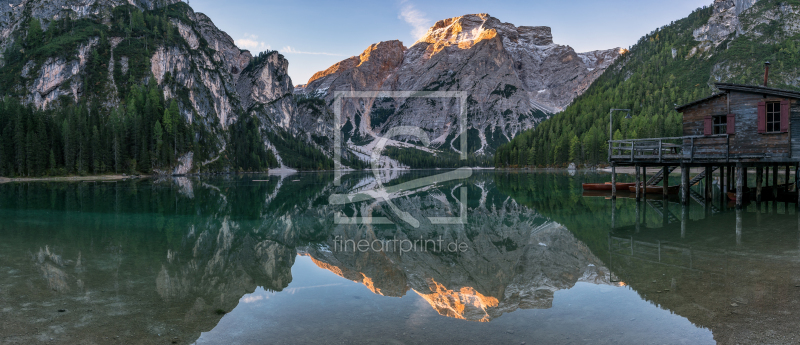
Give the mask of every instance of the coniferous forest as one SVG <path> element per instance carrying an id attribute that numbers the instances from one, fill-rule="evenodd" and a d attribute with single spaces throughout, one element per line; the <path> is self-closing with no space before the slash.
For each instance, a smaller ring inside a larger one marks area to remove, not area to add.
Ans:
<path id="1" fill-rule="evenodd" d="M 178 158 L 192 151 L 195 162 L 208 162 L 197 169 L 212 171 L 232 169 L 236 171 L 263 171 L 279 165 L 275 155 L 264 144 L 259 120 L 248 114 L 240 114 L 237 121 L 222 136 L 208 131 L 219 124 L 198 123 L 198 115 L 193 113 L 194 123 L 181 113 L 179 103 L 190 110 L 187 91 L 179 89 L 177 97 L 167 100 L 151 74 L 150 57 L 158 46 L 187 46 L 172 20 L 185 20 L 188 7 L 184 2 L 145 11 L 129 5 L 115 7 L 107 23 L 85 18 L 74 20 L 68 16 L 49 22 L 45 31 L 39 19 L 30 18 L 5 52 L 0 70 L 0 93 L 6 96 L 0 101 L 0 176 L 21 177 L 84 174 L 125 173 L 131 174 L 169 172 L 179 164 Z M 22 87 L 28 79 L 24 70 L 43 65 L 49 59 L 73 56 L 80 46 L 96 38 L 98 43 L 89 52 L 77 97 L 62 96 L 56 101 L 58 105 L 36 110 L 29 101 L 19 102 L 32 96 Z M 296 156 L 291 159 L 301 169 L 323 169 L 332 166 L 332 162 L 315 147 L 295 148 L 304 144 L 287 135 L 277 135 L 275 145 L 293 146 Z M 113 53 L 128 58 L 126 67 L 108 68 L 111 51 L 110 37 L 122 38 Z M 256 55 L 250 65 L 261 63 L 275 51 Z M 110 86 L 119 97 L 118 104 L 109 106 Z M 222 139 L 229 142 L 224 152 L 216 151 Z M 201 50 L 209 44 L 201 39 Z M 168 82 L 171 77 L 168 72 L 164 78 Z"/>

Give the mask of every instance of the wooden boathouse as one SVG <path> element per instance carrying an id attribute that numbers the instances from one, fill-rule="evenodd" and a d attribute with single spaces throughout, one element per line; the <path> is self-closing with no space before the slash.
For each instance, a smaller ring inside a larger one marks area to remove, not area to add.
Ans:
<path id="1" fill-rule="evenodd" d="M 663 181 L 662 191 L 665 196 L 670 192 L 668 175 L 677 168 L 681 167 L 681 181 L 679 192 L 683 204 L 689 204 L 690 187 L 705 178 L 705 198 L 712 199 L 711 176 L 715 171 L 719 171 L 722 198 L 729 192 L 735 194 L 736 208 L 742 208 L 744 198 L 754 198 L 760 202 L 764 197 L 774 200 L 780 196 L 785 201 L 790 198 L 800 206 L 800 195 L 796 188 L 800 174 L 800 92 L 767 87 L 765 74 L 765 86 L 758 86 L 722 83 L 715 84 L 719 91 L 711 96 L 677 107 L 677 111 L 683 114 L 683 136 L 679 137 L 621 140 L 610 140 L 608 152 L 612 171 L 612 198 L 616 198 L 616 166 L 634 166 L 636 170 L 636 195 L 637 201 L 646 191 L 645 186 L 651 186 Z M 645 174 L 648 167 L 662 168 L 657 174 L 643 184 L 640 169 Z M 755 169 L 756 175 L 755 188 L 748 188 L 747 171 L 751 168 Z M 690 179 L 690 168 L 704 168 L 701 173 Z M 785 170 L 785 181 L 778 181 L 779 170 Z M 790 181 L 790 170 L 794 166 L 795 172 L 794 181 Z M 771 184 L 769 177 L 770 170 L 772 174 Z"/>

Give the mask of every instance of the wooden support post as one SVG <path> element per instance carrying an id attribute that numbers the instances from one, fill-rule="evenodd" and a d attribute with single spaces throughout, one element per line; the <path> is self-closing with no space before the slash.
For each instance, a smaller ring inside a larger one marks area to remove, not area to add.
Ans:
<path id="1" fill-rule="evenodd" d="M 642 208 L 642 222 L 643 222 L 645 227 L 647 227 L 647 211 L 648 207 L 646 207 L 647 205 L 645 204 Z M 644 200 L 644 203 L 648 202 L 645 200 Z M 798 213 L 800 213 L 799 211 Z"/>
<path id="2" fill-rule="evenodd" d="M 706 201 L 711 201 L 713 197 L 712 192 L 712 173 L 713 171 L 711 166 L 707 165 L 705 168 L 705 174 L 706 172 L 705 179 L 705 197 Z"/>
<path id="3" fill-rule="evenodd" d="M 668 196 L 669 176 L 669 168 L 668 166 L 664 166 L 663 175 L 663 197 L 666 199 Z"/>
<path id="4" fill-rule="evenodd" d="M 635 211 L 636 213 L 635 230 L 638 234 L 640 231 L 640 227 L 641 207 L 641 202 L 640 200 L 636 200 Z"/>
<path id="5" fill-rule="evenodd" d="M 641 191 L 641 184 L 642 182 L 640 174 L 640 169 L 639 165 L 635 165 L 635 196 L 637 202 L 640 201 Z"/>
<path id="6" fill-rule="evenodd" d="M 642 183 L 643 187 L 642 194 L 643 199 L 647 200 L 646 199 L 647 181 L 648 181 L 647 172 L 646 166 L 642 166 L 642 178 L 643 176 Z"/>
<path id="7" fill-rule="evenodd" d="M 741 245 L 742 241 L 742 210 L 739 208 L 737 208 L 736 213 L 736 242 L 737 246 Z"/>
<path id="8" fill-rule="evenodd" d="M 774 166 L 773 167 L 773 172 L 772 170 L 773 176 L 773 180 L 772 184 L 773 186 L 777 186 L 778 184 L 778 166 L 776 165 Z M 775 190 L 775 188 L 772 189 Z"/>
<path id="9" fill-rule="evenodd" d="M 720 166 L 719 179 L 720 199 L 721 207 L 724 202 L 726 195 L 726 183 L 725 178 L 726 168 L 723 164 L 723 166 Z"/>
<path id="10" fill-rule="evenodd" d="M 617 195 L 616 184 L 616 167 L 614 163 L 612 163 L 611 166 L 612 182 L 611 180 L 612 188 L 612 197 L 611 195 L 612 200 L 616 199 Z"/>
<path id="11" fill-rule="evenodd" d="M 689 182 L 690 184 L 689 173 L 689 167 L 685 165 L 681 165 L 681 199 L 682 205 L 688 205 L 690 198 L 690 189 Z"/>
<path id="12" fill-rule="evenodd" d="M 688 205 L 683 205 L 681 211 L 681 238 L 685 238 L 686 232 L 686 228 L 688 221 Z"/>
<path id="13" fill-rule="evenodd" d="M 756 202 L 760 204 L 760 203 L 762 199 L 762 189 L 763 173 L 763 169 L 765 169 L 761 166 L 756 167 Z"/>
<path id="14" fill-rule="evenodd" d="M 742 186 L 744 182 L 744 174 L 743 172 L 744 168 L 741 163 L 737 163 L 736 166 L 736 205 L 736 209 L 739 210 L 742 208 L 743 203 L 742 198 L 743 200 L 743 188 Z"/>
<path id="15" fill-rule="evenodd" d="M 611 203 L 612 207 L 611 214 L 611 225 L 612 229 L 615 229 L 616 225 L 616 199 L 614 198 L 612 198 Z"/>
<path id="16" fill-rule="evenodd" d="M 788 186 L 790 183 L 790 166 L 788 165 L 786 166 L 785 167 L 785 184 L 787 187 L 787 192 L 788 190 Z"/>
<path id="17" fill-rule="evenodd" d="M 772 194 L 773 200 L 777 200 L 778 173 L 778 166 L 777 164 L 773 166 L 773 184 L 772 182 L 773 187 L 771 191 L 772 191 Z"/>
<path id="18" fill-rule="evenodd" d="M 796 208 L 800 211 L 800 164 L 795 165 L 795 190 L 797 191 L 798 199 L 796 204 Z M 800 214 L 800 212 L 797 213 Z"/>

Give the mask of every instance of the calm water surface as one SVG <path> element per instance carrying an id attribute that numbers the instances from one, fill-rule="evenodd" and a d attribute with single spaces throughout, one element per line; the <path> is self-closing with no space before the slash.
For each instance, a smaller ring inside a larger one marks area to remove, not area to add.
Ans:
<path id="1" fill-rule="evenodd" d="M 450 181 L 416 183 L 445 171 L 350 173 L 338 179 L 332 174 L 256 175 L 217 177 L 194 177 L 106 182 L 0 184 L 0 343 L 239 344 L 353 344 L 709 344 L 758 343 L 791 344 L 800 342 L 800 220 L 792 205 L 776 203 L 751 204 L 737 213 L 715 192 L 714 201 L 704 203 L 698 193 L 689 208 L 659 197 L 638 203 L 624 195 L 614 202 L 602 196 L 583 196 L 579 183 L 609 180 L 605 174 L 473 172 Z M 365 196 L 384 185 L 392 194 L 391 203 Z M 362 239 L 372 247 L 354 248 Z"/>

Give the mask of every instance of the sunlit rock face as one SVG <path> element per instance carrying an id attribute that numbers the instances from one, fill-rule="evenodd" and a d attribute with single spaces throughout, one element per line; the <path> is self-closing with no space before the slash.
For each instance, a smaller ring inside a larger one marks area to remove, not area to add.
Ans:
<path id="1" fill-rule="evenodd" d="M 375 293 L 386 296 L 403 297 L 410 289 L 422 297 L 441 315 L 473 321 L 487 322 L 503 314 L 517 309 L 550 308 L 555 291 L 571 288 L 575 283 L 581 281 L 607 285 L 611 279 L 610 273 L 585 245 L 578 240 L 564 227 L 545 219 L 525 207 L 486 192 L 490 187 L 484 182 L 475 182 L 472 188 L 483 193 L 477 205 L 471 205 L 467 210 L 468 216 L 466 225 L 431 225 L 424 217 L 451 217 L 459 215 L 458 205 L 450 204 L 445 194 L 432 189 L 426 196 L 410 196 L 394 200 L 397 208 L 408 211 L 417 219 L 422 219 L 420 228 L 414 228 L 391 216 L 391 210 L 373 205 L 362 206 L 357 214 L 388 215 L 398 223 L 388 228 L 369 224 L 336 226 L 321 245 L 310 246 L 303 250 L 319 266 L 347 279 L 361 283 Z M 384 239 L 421 240 L 417 249 L 405 252 L 389 243 L 362 251 L 353 249 L 362 238 L 369 241 Z M 427 239 L 440 240 L 445 247 L 450 243 L 463 243 L 466 249 L 462 252 L 450 252 L 430 243 L 424 250 L 422 244 Z"/>
<path id="2" fill-rule="evenodd" d="M 571 47 L 555 44 L 549 27 L 517 27 L 485 14 L 473 14 L 439 21 L 422 37 L 407 49 L 400 41 L 386 41 L 372 45 L 359 56 L 353 56 L 317 73 L 297 92 L 324 98 L 329 104 L 337 91 L 465 91 L 467 111 L 470 115 L 468 126 L 478 132 L 481 144 L 474 151 L 483 152 L 492 151 L 498 143 L 513 137 L 522 130 L 532 127 L 542 119 L 541 113 L 555 113 L 569 104 L 589 86 L 619 55 L 619 48 L 578 54 Z M 342 125 L 356 137 L 369 137 L 397 126 L 420 126 L 426 131 L 436 147 L 448 149 L 460 128 L 457 121 L 461 107 L 458 99 L 395 98 L 391 99 L 374 99 L 344 100 Z M 299 117 L 321 117 L 320 113 L 301 108 Z"/>

